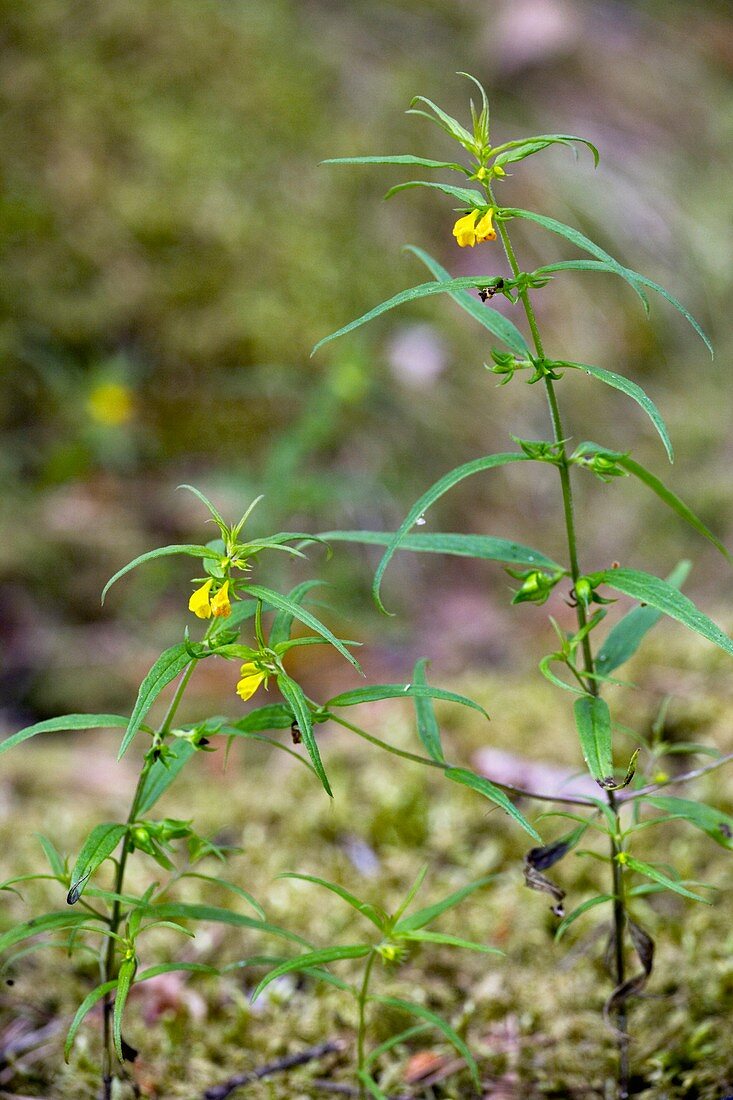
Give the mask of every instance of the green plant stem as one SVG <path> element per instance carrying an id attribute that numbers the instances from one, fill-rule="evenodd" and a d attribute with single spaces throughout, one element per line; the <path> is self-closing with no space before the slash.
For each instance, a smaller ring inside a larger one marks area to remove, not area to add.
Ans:
<path id="1" fill-rule="evenodd" d="M 557 464 L 561 482 L 564 515 L 571 576 L 574 586 L 581 577 L 570 471 L 561 416 L 552 379 L 545 374 L 544 381 L 558 457 Z M 616 858 L 620 850 L 620 837 L 619 808 L 613 792 L 607 791 L 607 798 L 615 820 L 614 834 L 611 838 L 611 854 L 613 885 L 613 934 L 615 980 L 618 988 L 625 980 L 624 935 L 626 924 L 626 912 L 623 865 Z M 627 1100 L 629 1087 L 629 1069 L 627 1021 L 626 1007 L 623 1001 L 616 1010 L 618 1061 L 617 1083 L 619 1100 Z M 585 689 L 593 696 L 599 695 L 599 685 L 594 676 L 595 668 L 589 633 L 583 631 L 582 646 L 585 675 Z M 539 360 L 546 358 L 529 292 L 525 289 L 519 292 L 533 340 Z M 516 279 L 521 272 L 505 223 L 497 218 L 498 229 L 512 273 Z M 581 601 L 576 601 L 576 613 L 579 632 L 587 626 L 586 608 Z M 497 203 L 489 186 L 488 192 L 493 203 Z"/>
<path id="2" fill-rule="evenodd" d="M 368 996 L 368 988 L 374 963 L 377 956 L 376 950 L 372 950 L 367 959 L 362 984 L 357 998 L 358 1008 L 357 1055 L 357 1071 L 361 1075 L 364 1071 L 366 1066 L 365 1057 L 366 1019 L 366 1007 Z M 359 1100 L 366 1100 L 366 1089 L 360 1075 L 359 1082 Z"/>
<path id="3" fill-rule="evenodd" d="M 102 1017 L 103 1035 L 103 1100 L 111 1100 L 112 1055 L 111 1017 L 113 1005 L 111 993 L 104 996 Z M 159 744 L 167 735 L 191 676 L 198 661 L 194 657 L 182 673 L 162 723 L 154 736 L 153 745 Z M 113 981 L 116 967 L 116 936 L 121 922 L 122 911 L 120 899 L 115 899 L 108 922 L 111 935 L 108 940 L 104 964 L 103 982 Z M 134 822 L 138 814 L 140 801 L 146 779 L 155 761 L 152 753 L 147 753 L 139 776 L 126 821 L 128 826 Z M 122 894 L 128 856 L 130 849 L 125 836 L 117 868 L 113 890 L 115 894 Z"/>

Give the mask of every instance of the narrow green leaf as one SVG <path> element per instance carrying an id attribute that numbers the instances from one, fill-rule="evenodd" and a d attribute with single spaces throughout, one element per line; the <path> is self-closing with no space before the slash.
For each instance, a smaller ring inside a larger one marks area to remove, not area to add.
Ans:
<path id="1" fill-rule="evenodd" d="M 427 931 L 406 932 L 404 938 L 410 941 L 433 943 L 465 949 L 488 954 L 505 955 L 505 952 L 497 948 L 462 939 L 452 935 Z"/>
<path id="2" fill-rule="evenodd" d="M 65 879 L 66 873 L 66 865 L 63 859 L 51 840 L 42 834 L 35 834 L 40 843 L 53 874 L 58 879 Z"/>
<path id="3" fill-rule="evenodd" d="M 208 875 L 198 872 L 192 871 L 188 871 L 181 875 L 181 878 L 192 878 L 218 886 L 233 893 L 247 902 L 255 911 L 262 920 L 266 919 L 265 911 L 252 895 L 241 887 L 221 877 Z"/>
<path id="4" fill-rule="evenodd" d="M 541 843 L 541 837 L 512 802 L 505 792 L 485 778 L 477 775 L 467 769 L 455 768 L 449 768 L 444 773 L 446 777 L 460 784 L 475 790 L 503 809 L 508 814 L 527 832 L 535 839 Z"/>
<path id="5" fill-rule="evenodd" d="M 234 926 L 248 928 L 282 938 L 310 948 L 309 943 L 301 937 L 268 922 L 246 916 L 229 909 L 189 903 L 171 902 L 142 906 L 142 915 L 157 920 L 179 919 L 183 920 L 208 921 Z M 0 938 L 0 949 L 2 949 L 2 938 Z"/>
<path id="6" fill-rule="evenodd" d="M 218 554 L 206 546 L 194 544 L 182 544 L 162 547 L 149 551 L 137 557 L 115 573 L 105 585 L 101 597 L 101 603 L 104 604 L 106 596 L 113 584 L 136 567 L 142 564 L 160 557 L 180 554 L 202 558 L 219 558 Z"/>
<path id="7" fill-rule="evenodd" d="M 401 1043 L 405 1042 L 414 1036 L 423 1033 L 429 1026 L 426 1022 L 421 1024 L 413 1025 L 403 1031 L 391 1036 L 368 1053 L 365 1059 L 365 1064 L 370 1067 L 376 1063 L 381 1056 Z"/>
<path id="8" fill-rule="evenodd" d="M 472 175 L 472 170 L 456 162 L 447 162 L 432 160 L 411 155 L 373 155 L 364 156 L 337 158 L 331 158 L 321 161 L 320 165 L 405 165 L 439 169 L 449 169 L 458 171 L 468 176 Z"/>
<path id="9" fill-rule="evenodd" d="M 642 286 L 652 290 L 664 297 L 688 322 L 705 344 L 709 351 L 712 359 L 714 357 L 714 350 L 710 339 L 695 318 L 682 304 L 677 298 L 660 285 L 643 275 L 631 269 L 626 268 L 627 275 Z M 604 261 L 594 261 L 571 260 L 557 262 L 540 268 L 533 274 L 542 275 L 564 270 L 583 270 L 618 273 L 615 264 L 610 266 Z"/>
<path id="10" fill-rule="evenodd" d="M 420 299 L 438 294 L 447 293 L 453 296 L 457 292 L 480 288 L 491 280 L 491 276 L 465 276 L 459 278 L 429 282 L 402 291 L 338 330 L 320 340 L 311 351 L 311 356 L 315 355 L 322 347 L 334 340 L 360 327 L 381 315 L 401 305 Z M 483 312 L 488 309 L 477 301 L 475 306 Z"/>
<path id="11" fill-rule="evenodd" d="M 624 454 L 618 460 L 618 464 L 627 470 L 650 488 L 669 507 L 695 530 L 715 546 L 722 555 L 729 561 L 733 560 L 730 554 L 724 545 L 686 504 L 674 493 L 670 490 L 654 475 L 639 463 Z"/>
<path id="12" fill-rule="evenodd" d="M 613 901 L 613 895 L 607 894 L 601 894 L 585 901 L 566 916 L 560 923 L 557 928 L 555 935 L 556 940 L 560 939 L 571 925 L 581 916 L 586 912 L 595 907 L 602 904 Z"/>
<path id="13" fill-rule="evenodd" d="M 263 706 L 251 711 L 244 717 L 234 722 L 229 723 L 229 727 L 244 733 L 290 728 L 294 717 L 291 709 L 283 704 L 277 703 Z"/>
<path id="14" fill-rule="evenodd" d="M 190 646 L 184 643 L 179 643 L 164 651 L 154 664 L 143 681 L 139 690 L 138 696 L 118 753 L 118 761 L 125 754 L 145 717 L 162 690 L 192 662 Z"/>
<path id="15" fill-rule="evenodd" d="M 566 239 L 582 250 L 588 252 L 606 265 L 608 270 L 612 271 L 626 281 L 640 298 L 647 313 L 649 308 L 646 296 L 639 286 L 639 277 L 617 261 L 607 252 L 579 231 L 555 219 L 530 211 L 512 208 L 502 208 L 501 214 L 513 217 L 517 217 L 535 222 L 544 228 Z M 543 272 L 547 269 L 543 268 L 539 270 Z"/>
<path id="16" fill-rule="evenodd" d="M 441 762 L 445 760 L 441 742 L 440 729 L 430 697 L 414 696 L 414 702 L 418 735 L 423 745 L 432 759 Z M 427 658 L 416 661 L 413 672 L 413 684 L 419 687 L 428 687 L 426 674 Z"/>
<path id="17" fill-rule="evenodd" d="M 364 1085 L 368 1092 L 374 1100 L 389 1100 L 389 1097 L 384 1093 L 371 1075 L 365 1070 L 361 1070 L 357 1069 L 356 1074 L 358 1080 Z"/>
<path id="18" fill-rule="evenodd" d="M 139 815 L 144 815 L 152 808 L 166 790 L 174 781 L 186 764 L 197 751 L 190 742 L 177 738 L 167 741 L 167 754 L 165 764 L 158 760 L 151 767 L 142 783 L 138 808 Z"/>
<path id="19" fill-rule="evenodd" d="M 459 904 L 466 898 L 492 881 L 495 876 L 490 875 L 470 883 L 439 901 L 414 912 L 400 920 L 395 927 L 395 931 L 400 932 L 408 931 L 413 932 L 423 928 L 434 921 L 443 913 Z"/>
<path id="20" fill-rule="evenodd" d="M 645 411 L 661 438 L 670 462 L 674 460 L 673 450 L 666 426 L 663 419 L 656 406 L 641 387 L 632 381 L 619 374 L 594 366 L 586 364 L 563 361 L 559 364 L 566 368 L 571 368 L 579 370 L 598 379 L 613 388 L 622 392 L 633 399 Z"/>
<path id="21" fill-rule="evenodd" d="M 613 771 L 611 718 L 607 703 L 600 697 L 585 695 L 575 701 L 574 710 L 576 725 L 584 758 L 591 774 L 602 789 L 607 790 L 617 789 Z"/>
<path id="22" fill-rule="evenodd" d="M 685 820 L 702 831 L 718 844 L 729 850 L 733 850 L 733 817 L 704 803 L 668 796 L 650 796 L 644 798 L 644 801 L 661 810 L 669 817 L 680 818 Z"/>
<path id="23" fill-rule="evenodd" d="M 54 931 L 76 928 L 94 919 L 90 914 L 81 912 L 74 912 L 67 910 L 51 912 L 15 925 L 6 932 L 0 936 L 0 952 L 4 951 L 18 943 L 38 934 Z"/>
<path id="24" fill-rule="evenodd" d="M 315 770 L 327 794 L 332 797 L 332 791 L 323 765 L 313 727 L 311 711 L 303 691 L 297 683 L 286 675 L 281 673 L 278 677 L 278 687 L 283 696 L 292 708 L 298 728 Z"/>
<path id="25" fill-rule="evenodd" d="M 36 723 L 23 729 L 0 742 L 0 754 L 5 752 L 30 738 L 42 733 L 63 732 L 110 728 L 125 728 L 128 724 L 129 719 L 122 716 L 106 714 L 73 714 L 46 720 Z"/>
<path id="26" fill-rule="evenodd" d="M 478 322 L 495 336 L 503 341 L 514 353 L 523 358 L 530 356 L 530 350 L 521 332 L 511 321 L 496 309 L 478 300 L 466 290 L 448 291 L 450 297 Z M 429 269 L 439 283 L 453 282 L 448 271 L 429 254 L 417 246 L 407 245 L 404 250 L 412 253 Z M 482 285 L 492 280 L 488 276 Z"/>
<path id="27" fill-rule="evenodd" d="M 338 896 L 377 927 L 380 931 L 384 931 L 388 918 L 386 912 L 379 907 L 363 901 L 339 885 L 324 879 L 312 875 L 290 872 L 280 874 L 277 878 L 285 878 L 308 882 L 321 886 Z"/>
<path id="28" fill-rule="evenodd" d="M 111 993 L 117 986 L 117 979 L 100 984 L 85 997 L 75 1014 L 68 1032 L 64 1047 L 64 1059 L 68 1063 L 75 1038 L 78 1031 L 85 1018 L 94 1006 L 107 994 Z"/>
<path id="29" fill-rule="evenodd" d="M 148 968 L 136 976 L 135 984 L 137 985 L 165 973 L 178 972 L 185 972 L 198 973 L 206 975 L 220 975 L 220 970 L 213 966 L 206 964 L 191 962 L 175 962 L 171 963 L 158 964 Z"/>
<path id="30" fill-rule="evenodd" d="M 71 883 L 66 902 L 72 906 L 79 900 L 90 877 L 117 847 L 127 832 L 127 825 L 118 823 L 104 823 L 95 826 L 82 847 L 71 875 Z"/>
<path id="31" fill-rule="evenodd" d="M 674 619 L 713 643 L 729 654 L 733 656 L 733 642 L 711 619 L 698 609 L 692 601 L 681 593 L 670 583 L 645 572 L 621 568 L 607 570 L 598 575 L 601 579 L 598 583 L 604 583 L 618 591 L 652 607 Z"/>
<path id="32" fill-rule="evenodd" d="M 400 541 L 399 549 L 403 551 L 425 552 L 526 565 L 558 571 L 562 567 L 539 551 L 515 542 L 495 537 L 456 533 L 415 533 L 406 536 Z M 328 531 L 321 536 L 327 541 L 339 541 L 384 546 L 389 545 L 395 536 L 395 532 L 357 531 Z"/>
<path id="33" fill-rule="evenodd" d="M 287 612 L 325 639 L 354 666 L 357 671 L 361 671 L 360 665 L 339 639 L 322 623 L 315 616 L 292 600 L 281 594 L 259 585 L 249 585 L 245 588 L 248 593 L 270 604 L 279 610 Z"/>
<path id="34" fill-rule="evenodd" d="M 638 860 L 625 853 L 625 866 L 653 880 L 669 890 L 686 897 L 710 905 L 709 901 L 701 896 L 689 890 L 678 882 L 659 871 L 657 867 Z"/>
<path id="35" fill-rule="evenodd" d="M 662 618 L 662 612 L 650 606 L 639 606 L 631 610 L 612 628 L 596 655 L 595 666 L 598 673 L 607 675 L 630 659 L 637 650 L 644 636 Z M 681 587 L 689 573 L 691 565 L 689 561 L 682 560 L 666 579 L 675 588 Z"/>
<path id="36" fill-rule="evenodd" d="M 406 114 L 417 114 L 422 115 L 437 124 L 459 142 L 465 148 L 470 151 L 474 150 L 475 143 L 473 135 L 468 131 L 455 119 L 444 111 L 432 101 L 426 97 L 419 95 L 414 97 Z M 415 108 L 415 103 L 420 103 L 430 108 L 433 114 Z"/>
<path id="37" fill-rule="evenodd" d="M 412 180 L 396 185 L 389 189 L 385 196 L 387 200 L 396 194 L 405 190 L 417 187 L 425 187 L 437 190 L 456 199 L 463 204 L 474 209 L 486 208 L 489 204 L 485 195 L 478 191 L 466 188 L 461 188 L 437 182 L 418 180 Z"/>
<path id="38" fill-rule="evenodd" d="M 562 144 L 572 148 L 574 143 L 579 143 L 585 146 L 592 152 L 595 168 L 599 164 L 599 153 L 597 147 L 588 140 L 574 135 L 560 134 L 543 134 L 504 143 L 492 151 L 494 158 L 494 164 L 501 165 L 519 160 L 542 150 L 554 144 Z"/>
<path id="39" fill-rule="evenodd" d="M 409 1014 L 429 1022 L 439 1030 L 453 1047 L 460 1053 L 466 1063 L 476 1087 L 480 1087 L 477 1067 L 474 1059 L 465 1043 L 451 1026 L 440 1017 L 424 1006 L 389 996 L 370 996 L 368 1000 L 381 1004 L 400 1009 Z"/>
<path id="40" fill-rule="evenodd" d="M 357 945 L 343 945 L 310 952 L 287 961 L 274 968 L 258 984 L 251 997 L 252 1002 L 256 1001 L 265 988 L 273 981 L 287 973 L 325 965 L 335 961 L 365 957 L 373 949 L 368 945 L 359 944 Z"/>
<path id="41" fill-rule="evenodd" d="M 376 570 L 372 589 L 373 597 L 378 607 L 383 613 L 387 614 L 380 595 L 381 582 L 387 567 L 393 556 L 410 530 L 424 514 L 437 500 L 458 483 L 473 474 L 515 462 L 531 461 L 526 454 L 513 452 L 494 454 L 470 461 L 450 471 L 430 487 L 413 506 L 398 530 L 393 536 Z"/>
<path id="42" fill-rule="evenodd" d="M 276 615 L 271 628 L 269 638 L 269 644 L 272 648 L 289 640 L 294 618 L 293 613 L 289 610 L 281 609 Z M 292 603 L 300 605 L 305 597 L 312 589 L 325 583 L 320 580 L 308 580 L 298 585 L 288 594 L 288 598 Z"/>
<path id="43" fill-rule="evenodd" d="M 342 693 L 332 698 L 324 705 L 326 709 L 348 706 L 394 698 L 413 698 L 434 699 L 457 703 L 475 710 L 488 719 L 489 716 L 482 706 L 469 698 L 453 692 L 420 684 L 385 684 L 372 686 Z"/>
<path id="44" fill-rule="evenodd" d="M 125 959 L 120 966 L 118 976 L 113 1015 L 113 1042 L 120 1063 L 124 1060 L 121 1031 L 123 1015 L 128 995 L 132 985 L 137 965 L 136 959 Z"/>

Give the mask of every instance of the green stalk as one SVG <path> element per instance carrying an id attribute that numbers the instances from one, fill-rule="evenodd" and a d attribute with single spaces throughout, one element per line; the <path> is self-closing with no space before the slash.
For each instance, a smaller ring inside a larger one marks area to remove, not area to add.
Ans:
<path id="1" fill-rule="evenodd" d="M 558 456 L 558 470 L 560 475 L 567 542 L 571 575 L 574 586 L 581 575 L 579 561 L 570 470 L 560 412 L 552 378 L 545 376 L 544 381 Z M 614 815 L 615 826 L 610 845 L 613 885 L 613 933 L 615 978 L 617 988 L 625 981 L 624 936 L 626 924 L 626 913 L 623 866 L 616 858 L 620 850 L 619 810 L 613 791 L 607 791 L 607 798 Z M 627 1100 L 629 1093 L 629 1042 L 626 1006 L 622 1003 L 616 1011 L 617 1043 L 618 1054 L 617 1087 L 619 1100 Z M 595 666 L 589 634 L 585 633 L 581 642 L 586 676 L 584 686 L 590 695 L 598 695 L 600 691 L 598 681 L 594 678 Z M 529 292 L 525 289 L 519 292 L 538 358 L 545 359 L 544 350 Z M 497 218 L 497 226 L 510 267 L 515 279 L 521 272 L 505 223 Z M 581 601 L 576 601 L 576 613 L 579 632 L 587 625 L 586 609 Z M 490 185 L 487 190 L 493 204 L 498 206 Z"/>
<path id="2" fill-rule="evenodd" d="M 103 1032 L 103 1100 L 112 1100 L 112 1049 L 111 1018 L 114 1001 L 109 993 L 104 995 L 102 1020 Z M 193 658 L 183 671 L 162 723 L 153 740 L 153 746 L 159 744 L 166 737 L 198 660 Z M 104 964 L 103 982 L 114 980 L 116 967 L 115 948 L 116 942 L 115 935 L 118 931 L 122 916 L 120 899 L 115 899 L 108 922 L 111 935 L 108 940 Z M 155 761 L 152 753 L 147 753 L 135 790 L 126 822 L 128 826 L 138 817 L 140 800 L 147 777 Z M 115 894 L 122 894 L 129 849 L 128 841 L 125 836 L 117 868 L 113 890 Z"/>
<path id="3" fill-rule="evenodd" d="M 372 950 L 367 958 L 362 984 L 357 998 L 358 1010 L 357 1055 L 357 1070 L 360 1075 L 365 1069 L 366 1008 L 369 983 L 374 963 L 377 956 L 376 950 Z M 360 1076 L 359 1081 L 359 1100 L 366 1100 L 366 1088 Z"/>

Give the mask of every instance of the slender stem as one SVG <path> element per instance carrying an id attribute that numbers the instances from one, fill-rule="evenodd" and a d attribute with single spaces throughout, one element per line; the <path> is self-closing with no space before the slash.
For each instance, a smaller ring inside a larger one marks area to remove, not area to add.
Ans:
<path id="1" fill-rule="evenodd" d="M 357 998 L 358 1010 L 357 1055 L 357 1069 L 360 1075 L 364 1070 L 365 1066 L 366 1009 L 369 983 L 373 966 L 377 956 L 376 950 L 372 950 L 367 959 L 362 984 Z M 360 1100 L 366 1100 L 366 1088 L 360 1076 L 359 1078 L 359 1094 Z"/>
<path id="2" fill-rule="evenodd" d="M 113 1005 L 112 995 L 108 993 L 104 996 L 102 1017 L 103 1035 L 103 1100 L 111 1100 L 112 1070 L 111 1018 Z M 154 744 L 158 744 L 168 733 L 194 669 L 198 661 L 194 657 L 182 673 L 162 723 L 154 737 Z M 118 931 L 122 917 L 122 902 L 116 897 L 108 922 L 111 935 L 108 940 L 104 963 L 103 982 L 113 981 L 116 966 L 116 942 L 115 935 Z M 155 761 L 152 753 L 148 753 L 138 779 L 126 822 L 128 826 L 136 819 L 146 779 Z M 122 894 L 127 861 L 130 849 L 125 835 L 117 868 L 113 890 L 115 894 Z"/>
<path id="3" fill-rule="evenodd" d="M 561 416 L 552 379 L 545 374 L 544 380 L 558 458 L 557 464 L 560 477 L 571 576 L 575 585 L 581 576 L 570 471 Z M 623 865 L 616 858 L 620 850 L 619 806 L 613 791 L 607 791 L 607 798 L 615 820 L 614 834 L 611 838 L 611 854 L 613 885 L 613 937 L 616 986 L 622 985 L 625 976 L 624 937 L 626 914 Z M 629 1062 L 626 1006 L 622 1001 L 616 1012 L 616 1022 L 618 1033 L 618 1062 L 617 1083 L 619 1100 L 627 1100 L 629 1085 Z M 581 601 L 576 601 L 577 628 L 582 634 L 582 648 L 585 673 L 585 687 L 589 694 L 598 696 L 600 688 L 595 676 L 595 667 L 589 632 L 584 630 L 588 622 L 585 607 Z M 529 292 L 524 289 L 519 292 L 538 358 L 545 359 L 544 350 Z M 520 273 L 520 268 L 505 223 L 499 219 L 497 224 L 507 258 L 515 279 Z M 496 201 L 490 188 L 487 188 L 492 202 Z"/>
<path id="4" fill-rule="evenodd" d="M 684 784 L 702 776 L 733 761 L 733 753 L 721 757 L 710 763 L 690 771 L 670 778 L 658 783 L 651 784 L 629 792 L 622 792 L 616 796 L 617 804 L 624 804 L 645 796 L 655 793 L 659 790 L 670 785 Z"/>
<path id="5" fill-rule="evenodd" d="M 371 734 L 365 730 L 330 712 L 328 717 L 333 721 L 356 734 L 363 739 L 392 754 L 411 761 L 446 771 L 457 766 L 445 761 L 438 761 L 393 746 Z M 588 798 L 564 796 L 536 792 L 491 778 L 490 782 L 501 789 L 518 796 L 540 801 L 579 806 L 595 806 L 595 802 Z"/>

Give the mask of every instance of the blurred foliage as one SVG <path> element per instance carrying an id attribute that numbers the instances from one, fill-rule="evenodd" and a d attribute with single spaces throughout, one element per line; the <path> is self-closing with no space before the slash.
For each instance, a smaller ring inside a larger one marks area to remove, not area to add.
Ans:
<path id="1" fill-rule="evenodd" d="M 466 256 L 451 241 L 451 206 L 427 192 L 380 202 L 399 173 L 317 166 L 327 156 L 381 152 L 444 153 L 449 142 L 425 122 L 402 114 L 413 94 L 424 92 L 463 118 L 469 89 L 455 70 L 472 70 L 490 90 L 496 139 L 555 129 L 589 135 L 602 149 L 600 169 L 559 149 L 535 158 L 502 185 L 514 204 L 539 208 L 579 225 L 621 258 L 671 287 L 711 330 L 719 360 L 711 369 L 703 348 L 659 300 L 648 323 L 627 288 L 595 275 L 560 278 L 536 298 L 551 351 L 640 377 L 669 421 L 680 460 L 669 481 L 725 537 L 732 490 L 726 477 L 730 383 L 723 374 L 732 336 L 729 197 L 721 183 L 731 174 L 733 28 L 727 3 L 674 0 L 499 0 L 489 5 L 442 1 L 148 0 L 47 0 L 18 4 L 4 0 L 0 236 L 4 258 L 0 318 L 3 369 L 0 562 L 8 583 L 2 639 L 13 652 L 5 671 L 10 697 L 40 711 L 66 693 L 47 684 L 72 638 L 103 686 L 110 669 L 130 688 L 134 676 L 121 657 L 153 609 L 164 635 L 168 579 L 185 575 L 167 566 L 131 583 L 108 613 L 95 609 L 102 582 L 128 557 L 165 539 L 189 539 L 200 517 L 171 493 L 180 480 L 196 480 L 234 509 L 264 490 L 263 524 L 393 528 L 423 487 L 456 462 L 506 445 L 509 432 L 536 438 L 547 432 L 543 401 L 518 381 L 496 394 L 481 365 L 490 352 L 481 330 L 466 329 L 452 304 L 434 301 L 412 307 L 308 360 L 315 340 L 426 273 L 398 249 L 409 240 L 429 249 L 455 274 L 504 270 L 498 251 L 485 245 Z M 660 509 L 626 482 L 622 487 L 580 486 L 587 564 L 601 566 L 634 550 L 639 565 L 663 569 L 687 551 L 703 565 L 692 585 L 716 601 L 732 594 L 712 556 L 674 523 L 665 528 L 666 560 L 659 562 Z M 434 528 L 472 530 L 535 541 L 539 524 L 547 553 L 559 553 L 556 499 L 549 480 L 521 486 L 509 474 L 472 480 L 435 511 Z M 583 436 L 626 447 L 661 472 L 663 459 L 640 413 L 581 377 L 562 388 L 570 425 L 581 422 Z M 419 615 L 441 614 L 441 631 L 461 631 L 459 592 L 452 614 L 435 608 L 435 584 L 448 579 L 493 605 L 506 597 L 498 570 L 407 558 L 392 567 L 395 593 L 413 591 Z M 516 229 L 526 263 L 556 258 L 559 244 L 534 227 Z M 364 593 L 368 569 L 350 586 L 343 583 L 358 552 L 341 551 L 329 575 L 349 591 Z"/>

